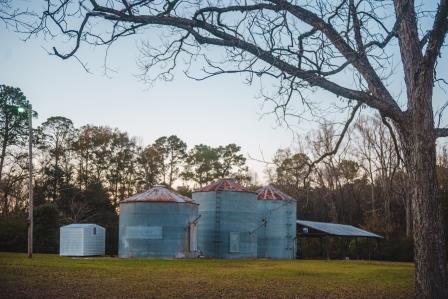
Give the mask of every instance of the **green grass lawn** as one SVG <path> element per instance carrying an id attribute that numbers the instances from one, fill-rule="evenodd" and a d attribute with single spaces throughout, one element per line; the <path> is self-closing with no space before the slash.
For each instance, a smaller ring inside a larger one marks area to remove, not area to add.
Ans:
<path id="1" fill-rule="evenodd" d="M 55 255 L 36 254 L 32 259 L 27 259 L 26 254 L 8 253 L 0 253 L 0 297 L 11 298 L 31 297 L 36 298 L 80 297 L 125 298 L 190 298 L 194 297 L 211 298 L 221 297 L 227 298 L 413 298 L 413 282 L 414 266 L 409 263 L 371 262 L 363 261 L 316 261 L 304 260 L 284 261 L 262 260 L 166 260 L 102 258 L 72 258 Z"/>

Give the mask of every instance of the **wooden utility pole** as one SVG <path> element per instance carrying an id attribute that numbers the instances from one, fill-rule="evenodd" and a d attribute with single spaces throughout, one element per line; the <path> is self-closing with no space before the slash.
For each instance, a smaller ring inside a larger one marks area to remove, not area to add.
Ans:
<path id="1" fill-rule="evenodd" d="M 29 132 L 29 206 L 28 229 L 28 258 L 32 258 L 33 250 L 33 173 L 32 150 L 33 133 L 32 124 L 32 107 L 29 103 L 28 110 Z"/>

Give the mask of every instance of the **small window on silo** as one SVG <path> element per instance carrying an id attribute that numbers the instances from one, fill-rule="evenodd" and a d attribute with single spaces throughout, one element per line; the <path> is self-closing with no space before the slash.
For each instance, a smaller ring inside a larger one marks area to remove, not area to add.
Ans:
<path id="1" fill-rule="evenodd" d="M 230 232 L 229 252 L 232 253 L 236 253 L 240 252 L 240 233 L 238 232 Z"/>
<path id="2" fill-rule="evenodd" d="M 96 227 L 93 227 L 93 235 L 96 235 Z"/>

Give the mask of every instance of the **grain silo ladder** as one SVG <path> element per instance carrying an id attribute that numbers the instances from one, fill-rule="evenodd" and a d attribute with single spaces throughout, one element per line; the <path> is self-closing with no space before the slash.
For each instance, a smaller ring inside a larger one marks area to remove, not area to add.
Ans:
<path id="1" fill-rule="evenodd" d="M 292 237 L 291 232 L 292 222 L 291 224 L 292 216 L 292 211 L 288 209 L 286 212 L 286 229 L 287 233 L 286 237 L 287 239 L 286 249 L 289 250 L 293 250 L 293 235 Z M 295 226 L 295 223 L 294 224 Z"/>
<path id="2" fill-rule="evenodd" d="M 221 217 L 220 213 L 221 209 L 221 204 L 222 196 L 220 191 L 216 192 L 215 211 L 215 230 L 214 235 L 215 257 L 219 258 L 220 256 L 220 239 Z"/>

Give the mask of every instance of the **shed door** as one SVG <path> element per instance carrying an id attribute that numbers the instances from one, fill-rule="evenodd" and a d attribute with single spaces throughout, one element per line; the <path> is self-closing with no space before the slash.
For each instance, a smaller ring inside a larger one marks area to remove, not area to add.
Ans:
<path id="1" fill-rule="evenodd" d="M 189 226 L 189 248 L 190 252 L 194 252 L 197 251 L 197 224 L 195 223 L 191 223 Z"/>
<path id="2" fill-rule="evenodd" d="M 240 233 L 238 232 L 230 232 L 229 252 L 232 253 L 236 253 L 240 252 Z"/>

